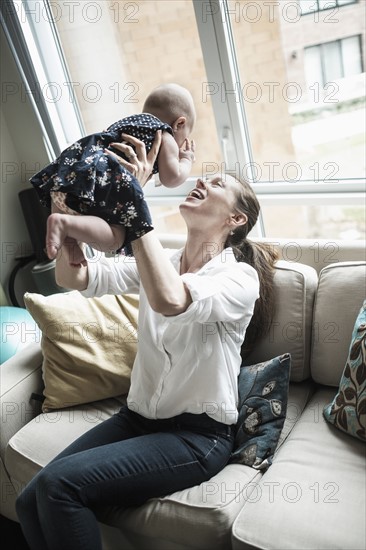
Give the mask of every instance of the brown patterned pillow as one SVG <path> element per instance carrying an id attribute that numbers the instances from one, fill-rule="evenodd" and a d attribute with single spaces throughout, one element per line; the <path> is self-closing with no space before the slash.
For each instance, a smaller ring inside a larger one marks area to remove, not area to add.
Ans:
<path id="1" fill-rule="evenodd" d="M 348 356 L 341 380 L 338 392 L 331 403 L 325 407 L 323 413 L 326 420 L 341 430 L 366 442 L 366 301 L 365 299 L 358 315 L 354 327 Z"/>

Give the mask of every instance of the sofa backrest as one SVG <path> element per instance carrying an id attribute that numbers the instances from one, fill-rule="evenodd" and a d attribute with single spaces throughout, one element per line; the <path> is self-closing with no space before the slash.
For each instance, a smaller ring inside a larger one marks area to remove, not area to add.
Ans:
<path id="1" fill-rule="evenodd" d="M 352 333 L 357 315 L 366 297 L 366 262 L 344 262 L 337 264 L 333 264 L 323 269 L 320 273 L 314 308 L 312 345 L 311 354 L 311 373 L 314 380 L 321 384 L 338 387 L 348 355 Z"/>
<path id="2" fill-rule="evenodd" d="M 284 353 L 290 353 L 292 358 L 291 367 L 291 380 L 297 382 L 307 379 L 310 375 L 310 356 L 312 327 L 313 305 L 318 281 L 318 277 L 314 268 L 300 263 L 293 263 L 280 260 L 277 264 L 275 273 L 274 284 L 276 299 L 275 315 L 269 333 L 258 342 L 254 350 L 245 360 L 244 364 L 249 365 L 268 360 Z"/>
<path id="3" fill-rule="evenodd" d="M 311 266 L 319 273 L 325 267 L 331 264 L 347 261 L 366 261 L 366 253 L 365 242 L 362 240 L 340 240 L 312 239 L 256 238 L 253 237 L 254 240 L 265 242 L 278 249 L 282 259 L 291 263 L 300 263 Z M 179 248 L 183 247 L 186 239 L 185 235 L 179 234 L 160 234 L 159 237 L 164 247 L 169 248 Z"/>
<path id="4" fill-rule="evenodd" d="M 292 263 L 299 262 L 313 267 L 319 274 L 324 267 L 329 265 L 347 261 L 366 261 L 366 250 L 364 240 L 348 240 L 302 239 L 271 239 L 267 238 L 258 240 L 270 243 L 280 251 L 281 258 Z"/>

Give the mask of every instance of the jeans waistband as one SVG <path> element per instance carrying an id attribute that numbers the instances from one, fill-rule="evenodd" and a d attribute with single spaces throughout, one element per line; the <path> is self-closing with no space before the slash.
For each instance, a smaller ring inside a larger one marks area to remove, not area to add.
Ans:
<path id="1" fill-rule="evenodd" d="M 205 413 L 200 414 L 186 413 L 179 414 L 181 415 L 166 419 L 159 419 L 155 421 L 161 423 L 164 425 L 175 427 L 178 429 L 184 429 L 201 430 L 209 432 L 214 432 L 218 434 L 228 435 L 232 435 L 232 426 L 220 422 L 212 418 Z"/>

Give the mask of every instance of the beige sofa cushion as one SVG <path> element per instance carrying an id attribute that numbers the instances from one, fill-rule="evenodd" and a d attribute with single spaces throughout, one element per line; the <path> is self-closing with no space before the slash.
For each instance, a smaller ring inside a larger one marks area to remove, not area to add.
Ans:
<path id="1" fill-rule="evenodd" d="M 142 550 L 180 548 L 186 550 L 191 547 L 200 550 L 227 550 L 230 546 L 231 525 L 245 502 L 256 489 L 262 473 L 247 466 L 236 464 L 229 464 L 218 474 L 205 483 L 164 497 L 151 499 L 138 508 L 124 509 L 117 507 L 109 507 L 99 514 L 98 519 L 105 524 L 119 528 L 130 543 L 130 547 Z M 124 398 L 115 398 L 67 409 L 43 413 L 26 424 L 10 441 L 5 454 L 5 465 L 15 489 L 18 493 L 38 471 L 77 437 L 119 410 Z M 281 435 L 281 442 L 286 438 L 301 414 L 309 395 L 310 387 L 309 380 L 299 384 L 291 384 L 288 399 L 287 417 Z M 115 540 L 113 548 L 129 548 L 121 537 L 120 545 Z M 113 535 L 119 536 L 116 530 Z"/>
<path id="2" fill-rule="evenodd" d="M 125 397 L 118 397 L 98 401 L 94 403 L 84 404 L 70 408 L 66 408 L 41 414 L 22 427 L 10 440 L 5 452 L 5 466 L 13 483 L 17 489 L 25 486 L 37 472 L 76 439 L 102 421 L 108 419 L 112 414 L 116 413 L 125 402 Z"/>
<path id="3" fill-rule="evenodd" d="M 328 266 L 321 271 L 319 278 L 318 290 L 314 307 L 313 338 L 311 354 L 311 371 L 313 379 L 318 383 L 338 387 L 347 358 L 351 341 L 355 320 L 365 298 L 366 282 L 366 262 L 343 262 Z"/>
<path id="4" fill-rule="evenodd" d="M 317 274 L 314 268 L 301 264 L 297 264 L 281 260 L 277 263 L 274 281 L 276 297 L 276 312 L 268 335 L 258 342 L 255 349 L 245 360 L 244 364 L 249 365 L 269 360 L 286 353 L 291 353 L 291 381 L 299 382 L 309 377 L 310 371 L 309 363 L 310 357 L 311 328 L 314 298 L 318 280 Z"/>
<path id="5" fill-rule="evenodd" d="M 137 349 L 137 332 L 138 300 L 137 296 L 118 296 L 106 295 L 100 298 L 86 298 L 76 291 L 45 296 L 34 293 L 25 293 L 24 300 L 27 308 L 42 331 L 43 375 L 45 387 L 43 393 L 45 397 L 42 408 L 43 412 L 94 401 L 126 393 L 130 385 L 130 376 Z"/>
<path id="6" fill-rule="evenodd" d="M 355 438 L 351 438 L 326 422 L 322 415 L 323 407 L 332 397 L 335 392 L 331 389 L 325 388 L 318 391 L 313 397 L 285 443 L 279 450 L 273 464 L 253 492 L 235 521 L 233 527 L 233 550 L 248 550 L 254 548 L 265 548 L 269 550 L 333 550 L 337 548 L 341 550 L 364 550 L 366 543 L 366 523 L 365 494 L 363 489 L 366 485 L 365 444 Z"/>

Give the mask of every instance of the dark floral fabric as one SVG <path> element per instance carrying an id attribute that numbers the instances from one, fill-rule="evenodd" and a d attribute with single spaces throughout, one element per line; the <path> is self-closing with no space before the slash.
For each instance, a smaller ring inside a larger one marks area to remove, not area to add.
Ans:
<path id="1" fill-rule="evenodd" d="M 354 327 L 348 356 L 340 383 L 338 392 L 331 403 L 324 408 L 323 413 L 326 420 L 341 430 L 366 442 L 366 300 L 365 300 L 358 314 Z"/>
<path id="2" fill-rule="evenodd" d="M 114 123 L 104 132 L 92 134 L 82 138 L 65 149 L 56 160 L 31 177 L 30 182 L 37 190 L 41 203 L 49 208 L 51 204 L 50 193 L 54 191 L 64 192 L 66 196 L 65 204 L 80 214 L 97 216 L 112 224 L 123 225 L 126 229 L 125 246 L 146 233 L 153 228 L 150 213 L 140 184 L 136 178 L 114 158 L 105 153 L 105 149 L 114 150 L 110 147 L 110 143 L 122 141 L 121 133 L 125 133 L 136 137 L 144 142 L 148 153 L 149 152 L 158 129 L 172 133 L 171 127 L 152 115 L 142 113 L 127 117 Z M 158 165 L 156 161 L 152 173 L 158 173 Z M 122 157 L 120 151 L 113 151 Z"/>
<path id="3" fill-rule="evenodd" d="M 291 356 L 287 353 L 265 362 L 249 366 L 242 366 L 239 375 L 239 402 L 238 406 L 239 414 L 236 430 L 234 449 L 230 461 L 232 463 L 240 463 L 262 470 L 266 469 L 271 465 L 273 456 L 279 439 L 286 416 L 291 360 Z"/>

